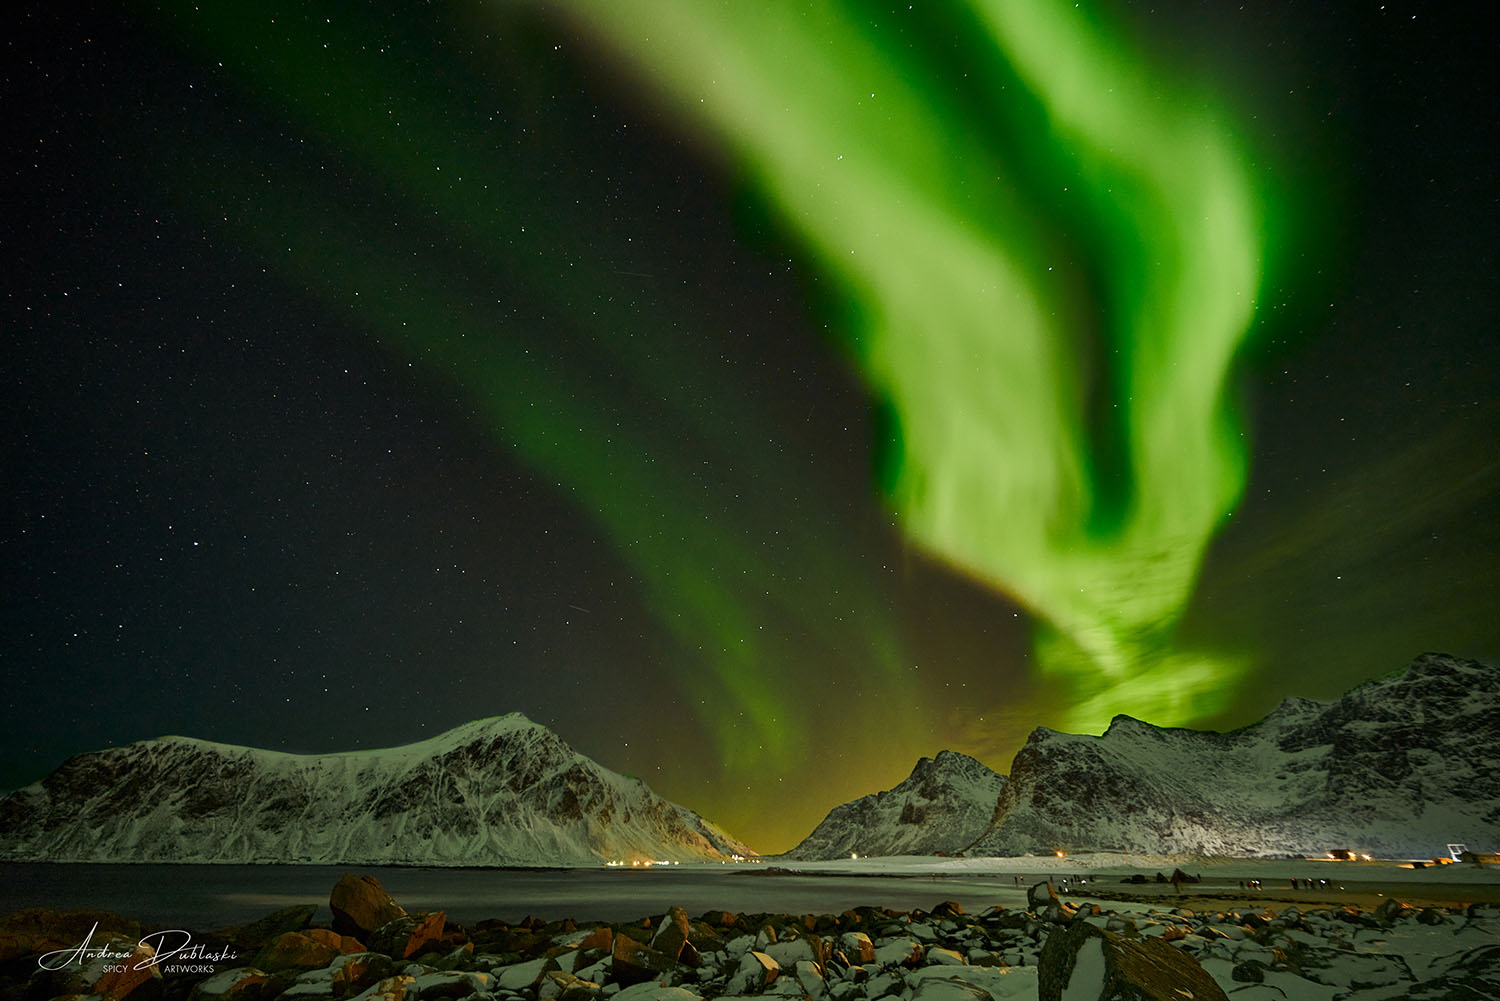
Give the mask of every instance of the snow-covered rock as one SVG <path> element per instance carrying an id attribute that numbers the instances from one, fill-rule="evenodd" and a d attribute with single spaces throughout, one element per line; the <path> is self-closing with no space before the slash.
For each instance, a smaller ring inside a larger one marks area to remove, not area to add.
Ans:
<path id="1" fill-rule="evenodd" d="M 879 855 L 914 855 L 959 852 L 985 832 L 994 817 L 996 804 L 1007 780 L 972 757 L 945 749 L 932 758 L 921 758 L 909 777 L 891 789 L 869 795 L 834 808 L 816 829 L 786 855 L 796 859 L 827 859 Z"/>
<path id="2" fill-rule="evenodd" d="M 0 799 L 0 858 L 13 861 L 396 863 L 451 865 L 589 865 L 618 860 L 717 860 L 755 853 L 697 814 L 662 798 L 640 781 L 611 771 L 572 749 L 554 733 L 516 713 L 467 724 L 426 741 L 389 749 L 302 756 L 172 736 L 76 756 L 43 780 Z"/>
<path id="3" fill-rule="evenodd" d="M 1489 850 L 1500 818 L 1500 712 L 1500 668 L 1439 654 L 1424 654 L 1402 672 L 1361 685 L 1333 703 L 1289 699 L 1259 723 L 1227 734 L 1156 726 L 1118 715 L 1103 736 L 1069 735 L 1039 727 L 1016 757 L 991 827 L 970 849 L 971 854 L 1009 856 L 1057 850 L 1118 849 L 1135 852 L 1251 857 L 1308 854 L 1344 847 L 1390 857 L 1431 857 L 1454 841 Z"/>

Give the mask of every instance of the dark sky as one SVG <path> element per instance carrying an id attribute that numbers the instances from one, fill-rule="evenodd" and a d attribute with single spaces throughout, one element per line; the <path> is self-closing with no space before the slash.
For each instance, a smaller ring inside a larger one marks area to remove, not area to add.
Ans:
<path id="1" fill-rule="evenodd" d="M 968 556 L 963 536 L 939 553 L 918 525 L 945 443 L 881 364 L 889 301 L 833 258 L 774 171 L 827 136 L 793 133 L 775 160 L 684 107 L 694 56 L 664 26 L 660 54 L 642 56 L 629 31 L 523 5 L 266 6 L 213 17 L 186 4 L 96 7 L 23 4 L 5 13 L 4 330 L 0 789 L 35 780 L 73 753 L 171 733 L 308 753 L 405 744 L 474 718 L 520 710 L 595 758 L 710 816 L 765 851 L 788 848 L 838 802 L 896 783 L 923 753 L 966 750 L 1002 772 L 1032 726 L 1070 727 L 1089 697 L 1148 718 L 1157 704 L 1186 706 L 1165 722 L 1242 726 L 1288 695 L 1328 698 L 1430 650 L 1500 658 L 1500 424 L 1493 45 L 1416 5 L 1222 6 L 1179 1 L 1107 8 L 1112 50 L 1170 83 L 1143 85 L 1147 108 L 1190 107 L 1205 86 L 1231 107 L 1245 171 L 1265 208 L 1256 232 L 1267 267 L 1225 388 L 1244 434 L 1246 469 L 1182 602 L 1107 623 L 1135 657 L 1110 684 L 1056 667 L 1047 595 Z M 1014 66 L 994 57 L 960 4 L 926 4 L 856 17 L 861 5 L 807 5 L 845 33 L 810 35 L 835 76 L 874 51 L 918 110 L 852 140 L 900 183 L 930 161 L 961 181 L 872 199 L 850 184 L 807 202 L 863 206 L 837 218 L 854 244 L 924 198 L 997 241 L 1023 231 L 1038 293 L 1068 335 L 1059 380 L 1079 392 L 1092 493 L 1078 545 L 1052 539 L 1026 573 L 1069 563 L 1080 545 L 1107 567 L 1162 472 L 1135 466 L 1108 407 L 1146 407 L 1112 383 L 1136 341 L 1117 332 L 1133 274 L 1149 282 L 1158 250 L 1146 228 L 1126 239 L 1054 191 L 1054 178 L 1107 191 Z M 941 352 L 955 297 L 938 282 L 916 285 L 916 358 Z M 958 271 L 937 242 L 909 248 L 911 270 Z M 969 365 L 998 398 L 1023 396 L 1024 377 Z M 982 467 L 987 488 L 1021 478 L 1020 461 Z M 1013 508 L 969 506 L 979 526 L 1012 524 Z M 839 104 L 807 89 L 804 124 Z M 1067 285 L 1040 273 L 1048 254 L 1072 267 Z M 750 53 L 798 43 L 791 37 L 737 41 Z M 1050 432 L 1018 420 L 1004 433 L 1044 442 Z M 941 143 L 902 131 L 927 115 Z"/>

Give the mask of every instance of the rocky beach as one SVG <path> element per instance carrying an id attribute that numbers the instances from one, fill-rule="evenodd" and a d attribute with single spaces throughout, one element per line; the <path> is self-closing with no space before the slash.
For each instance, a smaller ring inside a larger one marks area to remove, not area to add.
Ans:
<path id="1" fill-rule="evenodd" d="M 938 900 L 928 909 L 853 908 L 837 913 L 689 913 L 670 904 L 632 921 L 486 919 L 459 926 L 440 910 L 408 912 L 374 876 L 347 873 L 332 887 L 326 911 L 310 903 L 281 908 L 243 927 L 198 930 L 146 928 L 124 915 L 27 909 L 0 918 L 0 1001 L 97 998 L 101 1001 L 597 1001 L 677 1001 L 752 996 L 806 998 L 812 1001 L 997 1001 L 1003 999 L 1195 998 L 1442 1001 L 1500 996 L 1500 907 L 1489 886 L 1405 885 L 1429 898 L 1423 907 L 1397 897 L 1356 896 L 1315 883 L 1299 891 L 1261 888 L 1261 896 L 1203 887 L 1185 872 L 1142 884 L 1099 878 L 1079 887 L 1055 877 L 1026 884 L 1024 906 L 971 908 Z"/>

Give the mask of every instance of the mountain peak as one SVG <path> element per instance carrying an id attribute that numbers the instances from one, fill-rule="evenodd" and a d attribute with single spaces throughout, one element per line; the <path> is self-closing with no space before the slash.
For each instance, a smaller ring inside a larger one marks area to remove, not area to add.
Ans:
<path id="1" fill-rule="evenodd" d="M 836 807 L 813 832 L 787 854 L 798 859 L 827 859 L 861 855 L 917 855 L 960 852 L 988 826 L 1005 779 L 975 759 L 959 752 L 944 749 L 931 758 L 921 757 L 907 779 L 889 790 L 871 794 Z"/>

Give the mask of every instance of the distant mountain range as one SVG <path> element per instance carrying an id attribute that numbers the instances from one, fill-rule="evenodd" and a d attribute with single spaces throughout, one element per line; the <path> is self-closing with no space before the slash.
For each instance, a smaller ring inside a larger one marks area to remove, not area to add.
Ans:
<path id="1" fill-rule="evenodd" d="M 1129 851 L 1238 856 L 1294 855 L 1346 848 L 1388 857 L 1431 858 L 1453 841 L 1492 851 L 1500 839 L 1500 668 L 1438 654 L 1422 654 L 1403 672 L 1363 684 L 1331 703 L 1289 698 L 1259 723 L 1225 734 L 1159 727 L 1118 715 L 1103 736 L 1074 736 L 1039 728 L 1017 755 L 992 828 L 971 847 L 979 855 L 1011 855 L 1045 849 L 1122 848 Z"/>
<path id="2" fill-rule="evenodd" d="M 390 749 L 321 755 L 295 755 L 171 736 L 76 756 L 43 780 L 0 799 L 0 858 L 11 860 L 86 861 L 289 862 L 367 864 L 410 863 L 445 865 L 596 865 L 603 862 L 718 860 L 755 853 L 699 815 L 660 797 L 640 781 L 612 772 L 572 749 L 550 730 L 516 714 L 469 723 L 427 741 Z"/>
<path id="3" fill-rule="evenodd" d="M 798 859 L 846 858 L 855 853 L 862 856 L 944 854 L 963 851 L 989 829 L 1006 779 L 972 757 L 945 749 L 932 758 L 921 758 L 908 778 L 890 790 L 868 795 L 835 808 L 787 857 Z"/>
<path id="4" fill-rule="evenodd" d="M 1500 668 L 1440 654 L 1424 654 L 1402 672 L 1362 685 L 1331 703 L 1290 698 L 1259 723 L 1226 734 L 1156 726 L 1118 715 L 1102 736 L 1074 735 L 1038 728 L 1015 757 L 1009 779 L 952 750 L 925 759 L 896 787 L 837 807 L 788 856 L 799 859 L 938 853 L 997 856 L 1091 850 L 1257 857 L 1317 853 L 1343 848 L 1390 857 L 1431 858 L 1456 841 L 1481 852 L 1500 848 Z M 74 757 L 40 782 L 0 798 L 0 860 L 278 862 L 457 865 L 595 865 L 602 862 L 718 860 L 755 853 L 704 818 L 581 755 L 546 728 L 515 714 L 471 723 L 427 741 L 385 750 L 319 755 L 292 755 L 170 736 Z"/>
<path id="5" fill-rule="evenodd" d="M 1484 852 L 1500 848 L 1500 668 L 1440 654 L 1423 654 L 1402 672 L 1361 685 L 1332 703 L 1291 698 L 1255 725 L 1227 733 L 1157 727 L 1121 714 L 1102 736 L 1072 735 L 1038 727 L 1015 757 L 1008 780 L 986 786 L 931 766 L 917 796 L 911 788 L 918 774 L 895 788 L 839 807 L 792 853 L 795 857 L 828 859 L 897 851 L 963 851 L 968 855 L 1009 856 L 1057 851 L 1112 850 L 1156 854 L 1183 853 L 1243 857 L 1300 855 L 1344 848 L 1389 857 L 1430 858 L 1456 842 Z M 963 846 L 952 834 L 972 830 L 963 819 L 984 814 L 992 819 Z M 923 819 L 912 825 L 891 818 L 889 809 L 909 801 Z M 923 816 L 922 802 L 943 804 Z"/>

